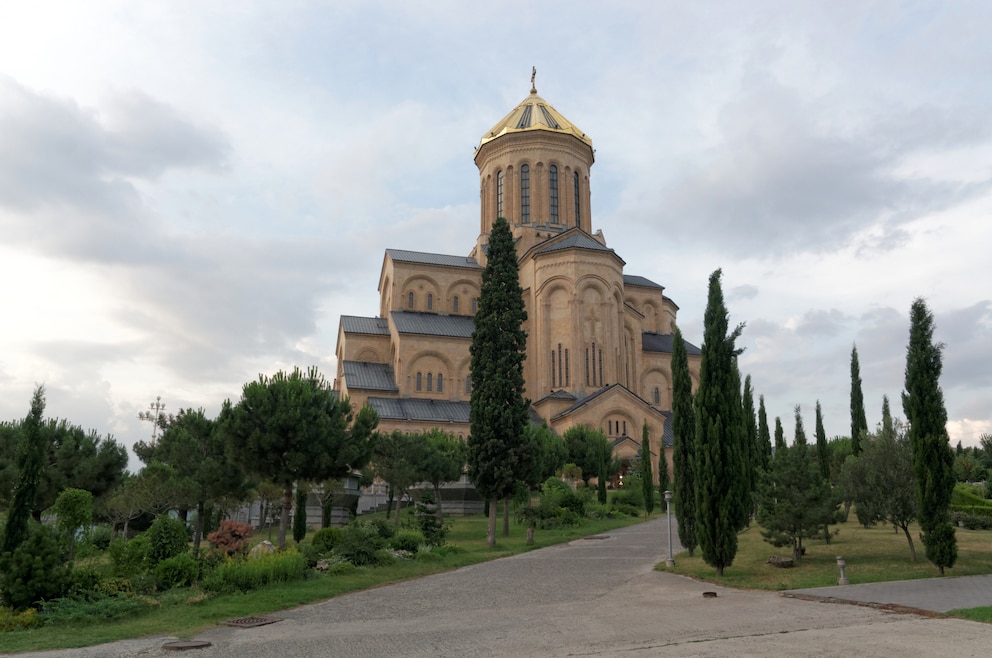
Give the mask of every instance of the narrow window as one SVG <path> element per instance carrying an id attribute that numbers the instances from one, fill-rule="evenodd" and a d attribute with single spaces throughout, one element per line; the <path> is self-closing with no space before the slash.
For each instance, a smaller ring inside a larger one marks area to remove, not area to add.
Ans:
<path id="1" fill-rule="evenodd" d="M 565 374 L 565 386 L 570 386 L 569 361 L 569 350 L 566 348 L 564 352 Z"/>
<path id="2" fill-rule="evenodd" d="M 589 356 L 589 350 L 587 347 L 585 350 L 585 380 L 586 386 L 591 386 L 590 379 Z"/>
<path id="3" fill-rule="evenodd" d="M 471 307 L 472 305 L 472 314 L 473 314 L 477 313 L 478 307 L 478 298 L 474 298 L 473 297 Z"/>
<path id="4" fill-rule="evenodd" d="M 627 434 L 626 429 L 626 422 L 624 419 L 623 424 L 623 435 L 625 435 Z"/>
<path id="5" fill-rule="evenodd" d="M 430 393 L 433 389 L 433 377 L 432 373 L 428 373 L 426 378 L 427 384 L 426 390 Z"/>
<path id="6" fill-rule="evenodd" d="M 459 299 L 457 295 L 456 294 L 453 298 L 452 308 L 452 312 L 456 314 L 458 313 L 458 307 Z"/>
<path id="7" fill-rule="evenodd" d="M 660 402 L 660 391 L 658 387 L 655 387 L 653 392 L 654 404 L 659 406 Z"/>
<path id="8" fill-rule="evenodd" d="M 427 310 L 432 310 L 433 306 L 433 297 L 432 293 L 428 293 L 427 298 Z"/>
<path id="9" fill-rule="evenodd" d="M 550 211 L 550 223 L 557 225 L 559 222 L 558 173 L 557 165 L 551 165 L 549 169 Z"/>
<path id="10" fill-rule="evenodd" d="M 556 385 L 556 357 L 555 352 L 552 348 L 551 355 L 551 374 L 552 380 L 551 385 L 553 389 Z"/>
<path id="11" fill-rule="evenodd" d="M 496 210 L 497 218 L 503 217 L 503 172 L 499 171 L 497 174 L 497 203 Z"/>
<path id="12" fill-rule="evenodd" d="M 575 226 L 580 227 L 580 203 L 579 180 L 579 173 L 574 171 L 573 177 L 574 197 L 575 219 Z"/>
<path id="13" fill-rule="evenodd" d="M 470 394 L 471 392 L 471 376 L 467 375 L 465 379 L 465 394 Z"/>
<path id="14" fill-rule="evenodd" d="M 559 386 L 564 380 L 562 374 L 563 369 L 562 358 L 562 344 L 558 342 L 558 376 Z"/>
<path id="15" fill-rule="evenodd" d="M 443 391 L 443 375 L 442 373 L 438 373 L 437 378 L 437 392 L 442 393 Z"/>
<path id="16" fill-rule="evenodd" d="M 407 300 L 408 304 L 408 308 L 413 308 L 414 306 L 414 293 L 409 291 Z"/>
<path id="17" fill-rule="evenodd" d="M 526 224 L 530 222 L 530 190 L 529 165 L 523 164 L 520 169 L 521 205 L 521 223 Z"/>
<path id="18" fill-rule="evenodd" d="M 595 386 L 597 385 L 596 356 L 596 348 L 595 343 L 592 343 L 592 385 Z"/>
<path id="19" fill-rule="evenodd" d="M 604 386 L 604 375 L 602 359 L 602 349 L 600 349 L 598 354 L 599 358 L 599 364 L 600 382 L 600 386 Z"/>
<path id="20" fill-rule="evenodd" d="M 416 375 L 416 390 L 421 392 L 422 388 L 422 374 L 423 373 L 419 372 Z"/>

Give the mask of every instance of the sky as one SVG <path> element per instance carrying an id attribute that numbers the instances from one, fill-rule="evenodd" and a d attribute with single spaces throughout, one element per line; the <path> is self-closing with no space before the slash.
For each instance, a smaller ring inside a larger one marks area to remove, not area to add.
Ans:
<path id="1" fill-rule="evenodd" d="M 211 415 L 261 374 L 315 364 L 331 379 L 339 316 L 378 314 L 378 274 L 387 247 L 467 256 L 479 232 L 479 179 L 471 156 L 483 133 L 528 95 L 533 65 L 538 93 L 593 139 L 592 224 L 627 263 L 625 271 L 659 282 L 679 306 L 678 323 L 689 342 L 701 344 L 708 276 L 719 267 L 731 324 L 743 323 L 740 366 L 791 438 L 794 405 L 800 405 L 809 435 L 820 400 L 827 436 L 849 435 L 850 354 L 858 349 L 869 428 L 880 421 L 883 394 L 900 417 L 911 303 L 922 296 L 935 316 L 935 340 L 944 343 L 942 383 L 952 444 L 974 445 L 992 426 L 992 39 L 992 3 L 979 1 L 821 2 L 591 2 L 327 1 L 37 1 L 0 4 L 0 421 L 25 417 L 35 385 L 47 387 L 47 416 L 64 418 L 129 446 L 150 437 L 151 425 L 137 418 L 160 396 L 168 411 L 202 407 Z"/>

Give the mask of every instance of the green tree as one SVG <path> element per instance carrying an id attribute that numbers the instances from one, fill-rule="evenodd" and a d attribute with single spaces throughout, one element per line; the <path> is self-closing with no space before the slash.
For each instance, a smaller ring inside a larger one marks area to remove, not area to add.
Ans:
<path id="1" fill-rule="evenodd" d="M 759 396 L 758 421 L 759 463 L 759 473 L 765 471 L 769 468 L 772 452 L 772 443 L 764 400 L 764 395 Z"/>
<path id="2" fill-rule="evenodd" d="M 529 403 L 524 396 L 523 362 L 525 358 L 526 336 L 523 325 L 527 318 L 520 285 L 516 253 L 512 233 L 505 219 L 497 218 L 489 237 L 487 263 L 483 271 L 478 310 L 475 316 L 471 347 L 471 376 L 473 384 L 470 401 L 470 432 L 467 457 L 469 476 L 477 489 L 489 502 L 489 526 L 487 532 L 487 545 L 495 547 L 496 501 L 511 495 L 518 483 L 524 466 L 521 461 Z"/>
<path id="3" fill-rule="evenodd" d="M 13 491 L 13 497 L 7 517 L 0 554 L 11 553 L 28 538 L 28 522 L 34 507 L 44 468 L 47 443 L 46 431 L 42 420 L 45 407 L 44 387 L 39 385 L 34 391 L 29 413 L 21 424 L 16 461 L 17 478 Z"/>
<path id="4" fill-rule="evenodd" d="M 79 529 L 88 527 L 92 523 L 93 511 L 93 496 L 89 491 L 73 488 L 67 488 L 58 496 L 52 509 L 57 519 L 56 526 L 62 534 L 68 548 L 68 558 L 70 562 L 74 560 L 76 540 L 76 535 Z"/>
<path id="5" fill-rule="evenodd" d="M 955 481 L 953 470 L 953 455 L 946 430 L 947 415 L 939 382 L 942 366 L 943 344 L 933 342 L 934 319 L 923 298 L 918 298 L 912 303 L 910 333 L 905 374 L 905 389 L 902 395 L 903 408 L 909 426 L 908 435 L 913 455 L 913 464 L 919 504 L 919 519 L 927 558 L 937 566 L 941 575 L 957 561 L 957 547 L 955 533 L 949 517 L 949 505 Z"/>
<path id="6" fill-rule="evenodd" d="M 400 508 L 404 494 L 408 493 L 410 487 L 420 479 L 417 467 L 422 444 L 421 437 L 395 429 L 392 433 L 378 433 L 373 441 L 372 465 L 376 476 L 388 484 L 394 493 L 396 508 L 394 524 L 398 529 L 400 514 Z"/>
<path id="7" fill-rule="evenodd" d="M 371 436 L 378 419 L 371 407 L 362 407 L 351 426 L 353 415 L 348 398 L 339 399 L 315 367 L 303 372 L 297 368 L 288 374 L 281 371 L 270 377 L 262 376 L 244 386 L 240 400 L 235 406 L 226 401 L 219 418 L 232 458 L 249 472 L 278 484 L 284 490 L 278 540 L 279 547 L 284 548 L 293 499 L 293 485 L 299 480 L 319 480 L 343 476 L 364 466 L 371 455 Z"/>
<path id="8" fill-rule="evenodd" d="M 717 270 L 710 276 L 708 300 L 704 318 L 704 336 L 699 384 L 694 401 L 696 420 L 694 461 L 696 474 L 696 534 L 704 560 L 715 568 L 718 576 L 722 576 L 726 567 L 731 565 L 737 551 L 737 533 L 750 508 L 743 450 L 744 444 L 740 379 L 736 364 L 737 350 L 735 343 L 744 326 L 740 325 L 728 333 L 728 316 L 720 283 L 721 271 Z"/>
<path id="9" fill-rule="evenodd" d="M 416 467 L 418 480 L 432 485 L 438 521 L 444 524 L 441 486 L 446 483 L 457 481 L 463 472 L 465 461 L 465 443 L 453 434 L 433 427 L 419 436 L 423 447 L 418 453 Z"/>
<path id="10" fill-rule="evenodd" d="M 862 387 L 862 383 L 857 349 L 855 345 L 852 349 L 850 366 L 851 378 L 850 410 L 851 414 L 851 429 L 852 453 L 857 456 L 861 450 L 861 441 L 868 431 Z"/>
<path id="11" fill-rule="evenodd" d="M 653 512 L 654 506 L 655 492 L 651 458 L 650 442 L 647 422 L 645 421 L 642 427 L 642 440 L 640 450 L 640 459 L 642 483 L 641 483 L 644 499 L 645 511 L 649 515 Z M 662 445 L 660 452 L 661 456 L 659 460 L 659 475 L 663 468 L 667 474 L 667 463 L 664 459 L 664 450 Z"/>
<path id="12" fill-rule="evenodd" d="M 680 329 L 676 326 L 673 344 L 672 369 L 673 403 L 672 416 L 674 441 L 673 448 L 673 460 L 674 482 L 673 496 L 680 544 L 692 555 L 697 546 L 695 512 L 695 477 L 694 455 L 695 420 L 692 395 L 692 385 L 684 341 Z"/>
<path id="13" fill-rule="evenodd" d="M 775 441 L 774 452 L 777 453 L 781 449 L 785 449 L 786 445 L 784 435 L 784 429 L 780 417 L 775 417 Z"/>
<path id="14" fill-rule="evenodd" d="M 295 512 L 293 518 L 293 539 L 298 545 L 305 538 L 307 531 L 307 506 L 308 490 L 303 482 L 298 482 L 295 494 Z"/>
<path id="15" fill-rule="evenodd" d="M 747 459 L 746 464 L 747 470 L 748 492 L 751 497 L 755 494 L 758 486 L 758 479 L 761 468 L 762 459 L 755 408 L 754 403 L 751 376 L 747 375 L 744 381 L 744 387 L 742 398 L 745 448 Z M 753 507 L 749 512 L 753 511 Z"/>
<path id="16" fill-rule="evenodd" d="M 33 522 L 27 536 L 12 552 L 0 556 L 0 596 L 6 605 L 10 605 L 16 609 L 24 609 L 41 600 L 51 600 L 64 595 L 70 583 L 70 569 L 62 560 L 61 551 L 57 540 L 49 528 Z"/>
<path id="17" fill-rule="evenodd" d="M 823 423 L 822 409 L 819 400 L 817 400 L 815 410 L 816 461 L 819 467 L 822 477 L 829 482 L 830 478 L 829 449 Z"/>
<path id="18" fill-rule="evenodd" d="M 758 496 L 758 522 L 763 527 L 762 534 L 766 541 L 776 546 L 791 546 L 795 562 L 799 562 L 803 555 L 803 539 L 818 536 L 822 528 L 834 520 L 836 504 L 828 482 L 822 478 L 818 468 L 811 458 L 802 427 L 800 408 L 796 406 L 796 440 L 793 445 L 776 451 Z"/>

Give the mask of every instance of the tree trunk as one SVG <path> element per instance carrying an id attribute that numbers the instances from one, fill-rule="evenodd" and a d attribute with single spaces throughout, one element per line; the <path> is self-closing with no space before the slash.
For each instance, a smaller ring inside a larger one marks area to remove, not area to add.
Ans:
<path id="1" fill-rule="evenodd" d="M 205 508 L 205 501 L 199 501 L 197 505 L 197 519 L 194 532 L 194 543 L 193 547 L 194 551 L 194 555 L 198 555 L 200 545 L 205 522 L 204 518 Z"/>
<path id="2" fill-rule="evenodd" d="M 443 514 L 443 506 L 441 501 L 440 488 L 439 484 L 434 484 L 434 497 L 435 507 L 437 514 L 439 522 L 443 525 L 444 521 Z"/>
<path id="3" fill-rule="evenodd" d="M 395 502 L 396 506 L 395 510 L 394 529 L 398 529 L 400 519 L 400 515 L 402 496 L 402 491 L 400 491 L 396 497 Z"/>
<path id="4" fill-rule="evenodd" d="M 489 499 L 489 512 L 487 534 L 487 546 L 493 549 L 496 545 L 496 527 L 497 505 L 497 499 L 494 497 Z"/>
<path id="5" fill-rule="evenodd" d="M 848 520 L 850 510 L 853 502 L 847 499 L 844 503 L 844 508 L 843 521 L 845 524 Z"/>
<path id="6" fill-rule="evenodd" d="M 278 537 L 278 546 L 281 551 L 285 548 L 285 544 L 288 526 L 288 522 L 292 511 L 293 493 L 293 483 L 291 482 L 286 485 L 284 492 L 282 508 Z"/>
<path id="7" fill-rule="evenodd" d="M 908 529 L 908 525 L 901 526 L 908 541 L 909 546 L 911 555 L 911 561 L 915 563 L 916 559 L 915 546 L 911 535 Z"/>
<path id="8" fill-rule="evenodd" d="M 510 536 L 509 519 L 509 507 L 510 505 L 509 498 L 505 498 L 503 502 L 503 532 L 502 536 L 506 538 Z"/>

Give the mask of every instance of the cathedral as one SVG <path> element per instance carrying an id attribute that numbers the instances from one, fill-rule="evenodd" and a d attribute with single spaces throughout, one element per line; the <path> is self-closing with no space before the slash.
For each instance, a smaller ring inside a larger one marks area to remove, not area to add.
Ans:
<path id="1" fill-rule="evenodd" d="M 625 273 L 625 261 L 608 246 L 601 230 L 592 231 L 590 172 L 595 156 L 590 137 L 539 96 L 533 82 L 529 95 L 481 137 L 473 158 L 480 174 L 480 232 L 468 255 L 451 255 L 387 248 L 379 277 L 380 310 L 377 317 L 341 316 L 337 338 L 335 392 L 349 397 L 357 409 L 368 402 L 380 416 L 380 430 L 424 431 L 435 426 L 464 438 L 469 435 L 470 348 L 490 228 L 499 216 L 509 221 L 515 241 L 526 312 L 527 344 L 524 377 L 533 422 L 544 423 L 558 435 L 579 424 L 601 429 L 614 444 L 614 453 L 627 463 L 639 453 L 643 424 L 648 427 L 655 473 L 662 462 L 671 470 L 672 345 L 678 307 L 659 284 L 644 277 Z M 694 390 L 698 382 L 701 350 L 685 343 Z"/>

